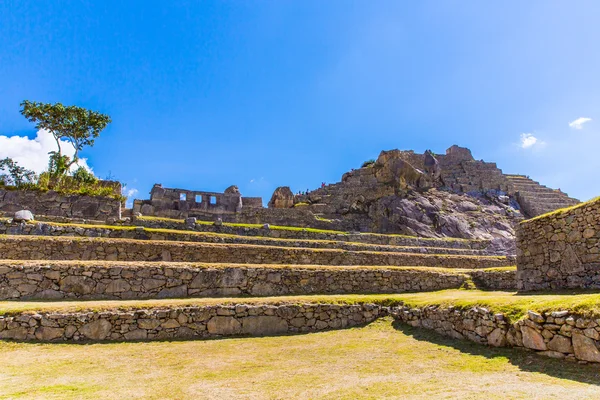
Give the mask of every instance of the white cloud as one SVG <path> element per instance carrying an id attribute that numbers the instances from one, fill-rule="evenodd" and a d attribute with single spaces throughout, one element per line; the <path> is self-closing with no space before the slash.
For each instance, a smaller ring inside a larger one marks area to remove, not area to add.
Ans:
<path id="1" fill-rule="evenodd" d="M 131 188 L 123 187 L 123 193 L 127 198 L 126 202 L 126 206 L 127 208 L 131 208 L 133 207 L 133 203 L 134 197 L 137 193 L 139 193 L 138 189 L 134 188 Z"/>
<path id="2" fill-rule="evenodd" d="M 45 130 L 39 130 L 35 138 L 30 140 L 28 137 L 14 136 L 11 137 L 0 135 L 0 159 L 10 157 L 22 167 L 32 170 L 38 174 L 47 169 L 49 157 L 48 152 L 57 150 L 57 145 L 51 133 Z M 75 153 L 75 149 L 68 141 L 61 141 L 61 147 L 62 153 L 72 158 Z M 78 163 L 81 166 L 91 171 L 91 169 L 87 164 L 87 159 L 81 158 Z"/>
<path id="3" fill-rule="evenodd" d="M 520 147 L 524 149 L 541 146 L 545 144 L 544 142 L 540 140 L 531 133 L 522 133 L 520 136 Z"/>
<path id="4" fill-rule="evenodd" d="M 569 123 L 569 126 L 574 129 L 578 129 L 579 130 L 583 128 L 583 124 L 592 120 L 591 118 L 581 117 Z"/>

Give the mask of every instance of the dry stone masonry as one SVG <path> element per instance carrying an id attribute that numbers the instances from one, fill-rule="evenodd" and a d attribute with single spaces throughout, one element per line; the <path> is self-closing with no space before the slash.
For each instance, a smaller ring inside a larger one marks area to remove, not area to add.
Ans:
<path id="1" fill-rule="evenodd" d="M 256 265 L 191 264 L 179 263 L 133 263 L 55 262 L 43 261 L 21 262 L 0 261 L 0 300 L 15 299 L 135 299 L 234 296 L 248 295 L 253 296 L 305 295 L 312 294 L 355 294 L 412 292 L 459 288 L 468 280 L 468 273 L 450 273 L 435 269 L 428 270 L 393 267 L 370 268 L 366 267 L 341 267 L 329 268 L 318 266 L 289 266 L 275 267 Z"/>
<path id="2" fill-rule="evenodd" d="M 512 323 L 503 313 L 495 313 L 486 308 L 476 307 L 465 309 L 437 306 L 415 307 L 401 306 L 391 312 L 396 320 L 413 326 L 433 330 L 443 335 L 459 339 L 465 339 L 481 344 L 497 347 L 519 347 L 537 351 L 539 354 L 555 358 L 588 362 L 600 362 L 600 319 L 582 316 L 566 311 L 557 311 L 545 313 L 529 312 L 524 319 Z"/>
<path id="3" fill-rule="evenodd" d="M 52 191 L 44 192 L 29 190 L 10 190 L 0 189 L 0 211 L 9 214 L 25 209 L 30 211 L 35 215 L 44 215 L 74 218 L 92 219 L 96 220 L 105 221 L 109 219 L 121 219 L 121 200 L 110 197 L 87 196 L 75 195 L 65 195 Z M 118 189 L 120 195 L 120 185 Z"/>
<path id="4" fill-rule="evenodd" d="M 522 222 L 519 227 L 517 238 L 518 288 L 523 291 L 557 289 L 571 289 L 575 288 L 592 289 L 600 289 L 600 198 L 566 210 L 550 214 Z"/>
<path id="5" fill-rule="evenodd" d="M 63 313 L 59 312 L 27 313 L 0 316 L 0 339 L 51 341 L 61 341 L 142 340 L 215 338 L 231 336 L 255 336 L 309 332 L 350 327 L 368 323 L 388 314 L 388 308 L 373 304 L 340 305 L 310 304 L 255 305 L 249 304 L 176 307 L 166 309 L 156 308 L 126 311 L 114 310 Z"/>
<path id="6" fill-rule="evenodd" d="M 277 264 L 358 265 L 367 265 L 432 266 L 452 268 L 489 268 L 511 265 L 510 260 L 505 257 L 489 256 L 415 254 L 396 252 L 350 251 L 334 249 L 315 249 L 233 244 L 198 243 L 165 241 L 147 241 L 123 239 L 84 238 L 31 236 L 0 236 L 0 253 L 4 259 L 15 260 L 94 260 L 117 261 L 155 261 Z"/>

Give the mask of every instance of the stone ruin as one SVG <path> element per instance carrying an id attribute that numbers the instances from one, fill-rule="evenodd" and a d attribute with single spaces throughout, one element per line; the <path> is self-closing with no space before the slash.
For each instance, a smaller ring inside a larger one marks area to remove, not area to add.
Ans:
<path id="1" fill-rule="evenodd" d="M 171 188 L 163 188 L 161 184 L 155 184 L 151 191 L 149 200 L 134 200 L 133 207 L 134 215 L 139 214 L 150 216 L 173 218 L 202 217 L 213 217 L 239 213 L 244 209 L 263 208 L 261 197 L 242 197 L 237 186 L 230 186 L 223 193 Z"/>

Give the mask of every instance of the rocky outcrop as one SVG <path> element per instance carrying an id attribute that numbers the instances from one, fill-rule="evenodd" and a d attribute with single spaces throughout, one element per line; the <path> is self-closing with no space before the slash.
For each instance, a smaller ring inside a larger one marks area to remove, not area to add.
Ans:
<path id="1" fill-rule="evenodd" d="M 294 206 L 294 195 L 289 186 L 283 187 L 278 187 L 274 192 L 268 204 L 268 208 L 290 208 Z"/>
<path id="2" fill-rule="evenodd" d="M 413 166 L 409 161 L 405 159 L 402 151 L 398 150 L 392 150 L 390 151 L 382 151 L 379 156 L 373 168 L 375 177 L 379 183 L 393 186 L 394 188 L 405 189 L 409 187 L 424 188 L 430 186 L 427 177 L 424 173 Z"/>

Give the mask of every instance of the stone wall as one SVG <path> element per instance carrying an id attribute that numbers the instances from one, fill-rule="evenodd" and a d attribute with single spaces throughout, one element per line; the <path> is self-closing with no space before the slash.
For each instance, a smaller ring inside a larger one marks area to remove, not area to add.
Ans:
<path id="1" fill-rule="evenodd" d="M 519 289 L 524 291 L 554 289 L 571 289 L 575 288 L 594 289 L 600 288 L 600 199 L 574 207 L 562 212 L 557 212 L 522 222 L 517 231 L 517 243 L 518 285 Z"/>
<path id="2" fill-rule="evenodd" d="M 262 208 L 262 197 L 252 197 L 246 198 L 242 197 L 237 186 L 230 186 L 223 193 L 172 188 L 163 188 L 161 184 L 155 184 L 151 191 L 149 200 L 135 200 L 133 206 L 133 213 L 140 213 L 144 215 L 161 217 L 176 218 L 198 217 L 209 218 L 238 214 L 245 207 L 249 209 Z"/>
<path id="3" fill-rule="evenodd" d="M 42 312 L 0 316 L 0 339 L 50 341 L 131 340 L 190 339 L 201 339 L 231 336 L 256 336 L 300 333 L 344 328 L 368 323 L 388 314 L 388 308 L 372 304 L 341 305 L 308 304 L 294 305 L 223 305 L 178 307 L 166 309 L 156 308 L 126 311 L 116 310 L 106 310 L 99 312 Z"/>
<path id="4" fill-rule="evenodd" d="M 21 260 L 95 260 L 118 261 L 164 261 L 228 263 L 271 264 L 362 265 L 423 266 L 457 268 L 487 268 L 511 265 L 507 257 L 415 254 L 386 252 L 350 251 L 331 249 L 315 249 L 261 246 L 237 244 L 223 244 L 157 241 L 146 241 L 122 239 L 54 237 L 32 236 L 0 236 L 0 253 L 4 259 Z"/>
<path id="5" fill-rule="evenodd" d="M 490 269 L 486 270 L 477 270 L 469 272 L 470 275 L 477 288 L 491 290 L 516 290 L 517 288 L 516 270 L 501 270 Z"/>
<path id="6" fill-rule="evenodd" d="M 0 212 L 11 213 L 25 209 L 30 210 L 34 215 L 44 215 L 74 218 L 92 219 L 105 221 L 110 218 L 121 219 L 121 201 L 110 197 L 87 196 L 77 195 L 63 195 L 53 191 L 44 192 L 29 190 L 10 190 L 0 189 Z"/>
<path id="7" fill-rule="evenodd" d="M 316 240 L 329 240 L 386 245 L 403 246 L 418 246 L 463 249 L 484 250 L 491 254 L 505 254 L 497 251 L 492 240 L 473 240 L 442 238 L 437 239 L 372 233 L 350 233 L 318 231 L 306 229 L 297 229 L 293 230 L 258 227 L 253 227 L 207 224 L 201 223 L 187 224 L 183 221 L 142 218 L 136 218 L 134 222 L 135 226 L 142 226 L 150 228 L 186 230 L 220 233 L 244 236 L 261 236 L 275 238 Z"/>
<path id="8" fill-rule="evenodd" d="M 0 300 L 13 299 L 56 299 L 69 298 L 92 299 L 117 299 L 232 296 L 248 295 L 255 296 L 362 293 L 392 293 L 430 291 L 462 287 L 468 277 L 466 274 L 455 274 L 420 269 L 351 267 L 337 267 L 333 268 L 292 266 L 279 268 L 265 266 L 192 264 L 166 263 L 116 263 L 50 262 L 46 261 L 24 262 L 1 261 L 0 266 Z"/>
<path id="9" fill-rule="evenodd" d="M 297 239 L 286 239 L 259 237 L 237 236 L 211 233 L 168 230 L 155 230 L 150 228 L 134 227 L 120 227 L 84 225 L 55 224 L 39 222 L 31 223 L 11 223 L 7 220 L 0 219 L 0 234 L 19 235 L 54 236 L 89 237 L 96 237 L 145 240 L 160 240 L 211 243 L 249 244 L 254 245 L 288 247 L 340 249 L 354 251 L 403 252 L 414 253 L 480 255 L 484 253 L 479 250 L 429 247 L 425 246 L 419 247 L 415 246 L 401 247 L 386 245 L 355 243 L 343 241 L 324 241 Z"/>
<path id="10" fill-rule="evenodd" d="M 503 314 L 494 312 L 482 307 L 476 307 L 469 309 L 461 309 L 450 307 L 429 306 L 420 308 L 405 307 L 392 310 L 395 319 L 413 326 L 434 330 L 443 335 L 459 339 L 466 339 L 480 344 L 498 347 L 519 347 L 534 350 L 543 355 L 555 358 L 588 362 L 600 362 L 600 328 L 595 318 L 580 316 L 568 311 L 557 311 L 540 314 L 530 311 L 525 319 L 513 323 Z"/>

